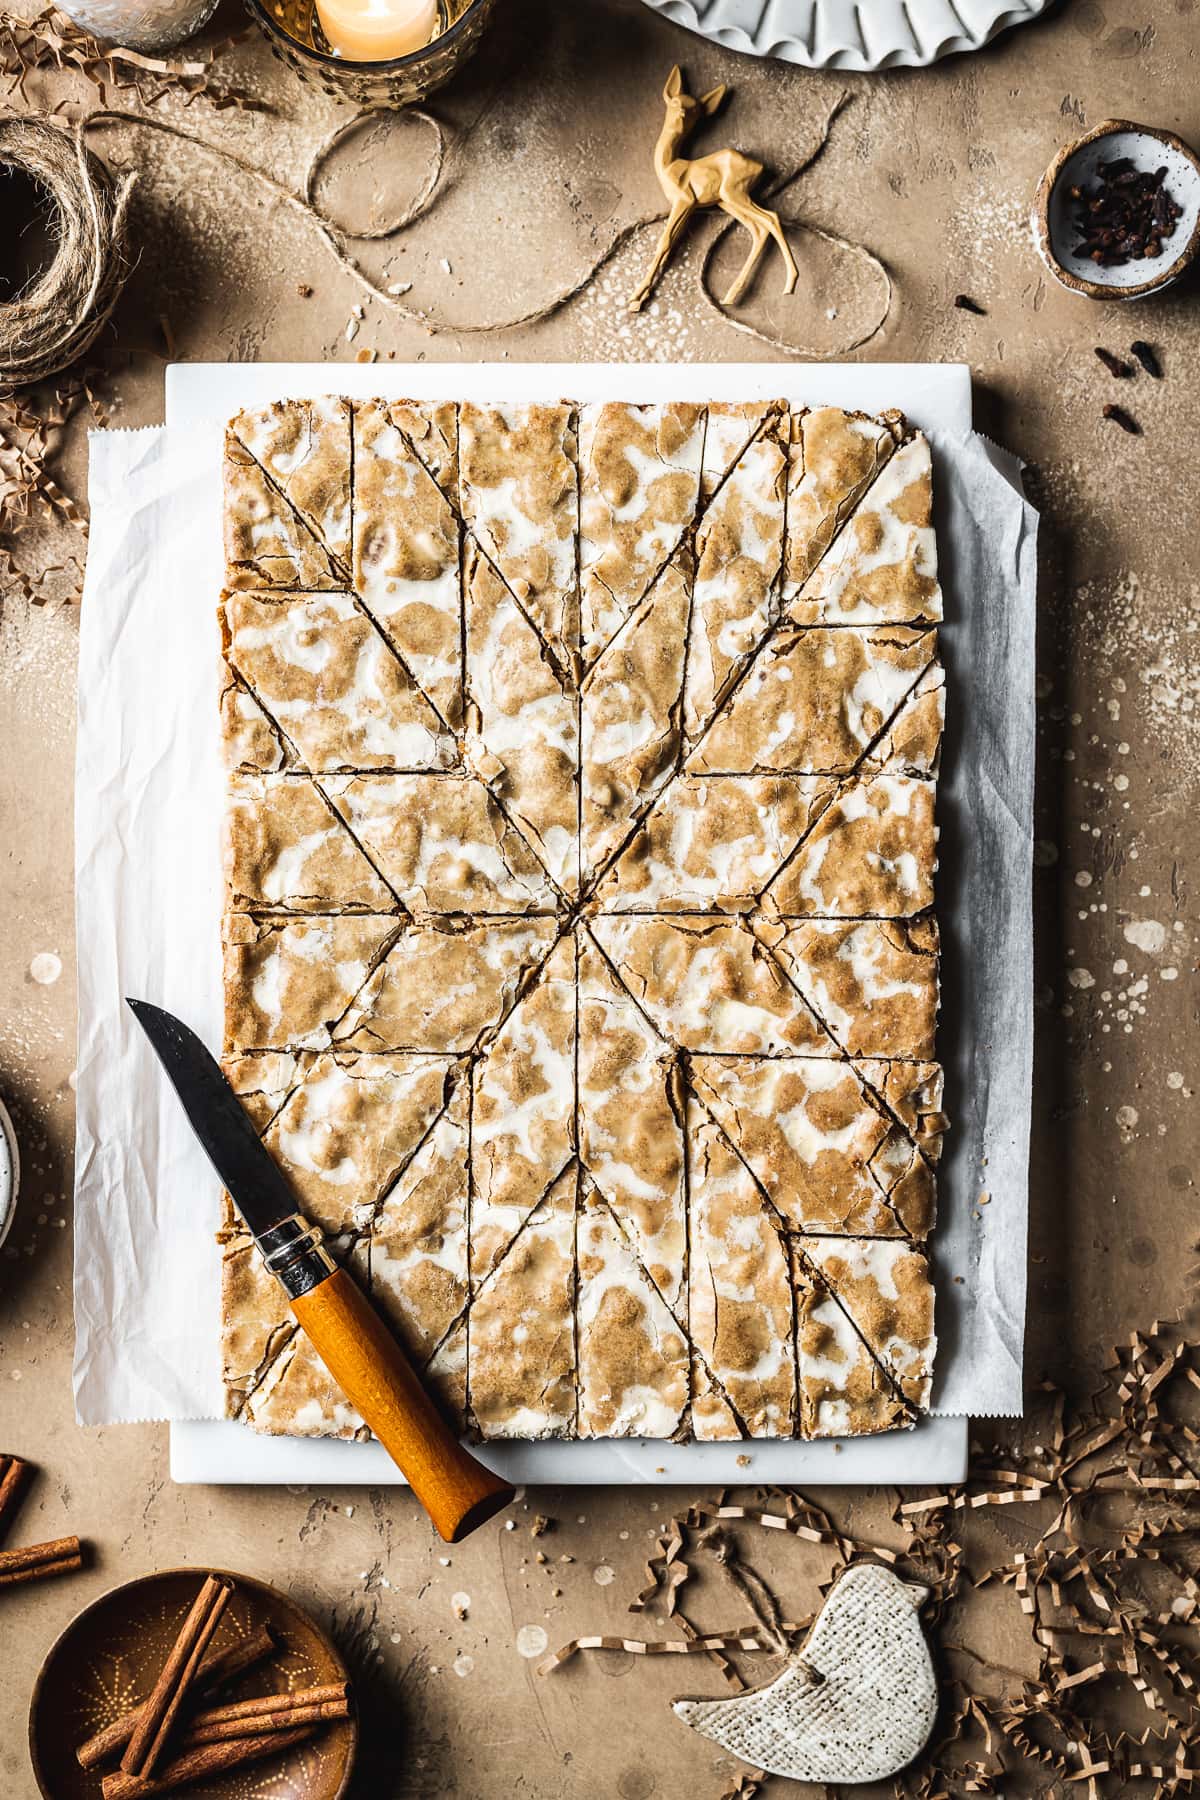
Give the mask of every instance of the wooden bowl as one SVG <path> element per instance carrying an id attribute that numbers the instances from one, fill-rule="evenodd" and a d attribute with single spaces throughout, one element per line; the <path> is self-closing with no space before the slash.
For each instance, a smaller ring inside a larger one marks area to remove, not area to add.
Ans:
<path id="1" fill-rule="evenodd" d="M 1093 299 L 1127 300 L 1147 297 L 1176 281 L 1195 259 L 1200 246 L 1200 160 L 1190 147 L 1170 131 L 1116 119 L 1102 122 L 1058 152 L 1039 184 L 1030 220 L 1036 248 L 1054 277 L 1069 290 Z M 1070 189 L 1093 181 L 1099 163 L 1128 157 L 1137 168 L 1151 172 L 1166 165 L 1166 186 L 1184 210 L 1160 256 L 1106 267 L 1074 253 L 1076 235 Z"/>
<path id="2" fill-rule="evenodd" d="M 144 1576 L 107 1593 L 76 1616 L 49 1651 L 34 1687 L 29 1720 L 30 1757 L 40 1791 L 47 1800 L 101 1800 L 101 1770 L 81 1770 L 74 1753 L 77 1745 L 147 1696 L 206 1574 L 225 1572 L 180 1568 Z M 343 1659 L 328 1637 L 288 1596 L 252 1577 L 229 1573 L 236 1586 L 213 1641 L 218 1650 L 263 1625 L 272 1625 L 282 1642 L 279 1654 L 236 1679 L 237 1698 L 348 1679 Z M 353 1718 L 328 1724 L 315 1738 L 279 1756 L 186 1788 L 190 1800 L 246 1800 L 251 1793 L 269 1793 L 293 1800 L 341 1800 L 348 1788 L 357 1745 L 357 1725 Z"/>

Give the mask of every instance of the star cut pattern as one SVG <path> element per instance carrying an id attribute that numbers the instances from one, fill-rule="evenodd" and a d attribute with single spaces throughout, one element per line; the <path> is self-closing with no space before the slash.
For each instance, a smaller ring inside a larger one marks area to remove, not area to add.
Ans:
<path id="1" fill-rule="evenodd" d="M 929 445 L 900 418 L 766 404 L 502 404 L 286 401 L 232 419 L 226 441 L 222 725 L 227 767 L 226 1070 L 307 1214 L 325 1230 L 457 1419 L 482 1437 L 818 1438 L 908 1426 L 928 1404 L 935 1334 L 927 1249 L 944 1117 L 934 1041 L 938 1000 L 934 796 L 944 700 Z M 366 1429 L 313 1355 L 227 1200 L 223 1224 L 223 1360 L 229 1413 L 264 1431 L 361 1437 Z"/>

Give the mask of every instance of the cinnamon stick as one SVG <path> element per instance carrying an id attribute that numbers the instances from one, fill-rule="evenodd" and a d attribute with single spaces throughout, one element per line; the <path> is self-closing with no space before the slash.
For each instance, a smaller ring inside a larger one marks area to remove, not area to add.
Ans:
<path id="1" fill-rule="evenodd" d="M 121 1772 L 147 1779 L 154 1775 L 170 1733 L 233 1589 L 231 1581 L 210 1574 L 205 1580 L 141 1713 L 121 1759 Z"/>
<path id="2" fill-rule="evenodd" d="M 190 1723 L 184 1740 L 187 1746 L 220 1742 L 258 1735 L 264 1732 L 283 1732 L 305 1725 L 314 1725 L 348 1717 L 350 1712 L 348 1685 L 342 1682 L 286 1693 L 277 1693 L 207 1710 L 197 1715 Z"/>
<path id="3" fill-rule="evenodd" d="M 199 1746 L 186 1751 L 162 1766 L 156 1775 L 149 1777 L 134 1775 L 120 1770 L 102 1777 L 103 1800 L 149 1800 L 192 1782 L 196 1782 L 271 1756 L 280 1755 L 314 1735 L 317 1727 L 309 1726 L 291 1732 L 263 1733 L 255 1737 Z"/>
<path id="4" fill-rule="evenodd" d="M 196 1687 L 199 1692 L 210 1692 L 274 1654 L 279 1647 L 276 1634 L 265 1624 L 249 1636 L 220 1651 L 208 1650 L 197 1672 Z M 142 1710 L 139 1704 L 79 1745 L 75 1754 L 82 1769 L 91 1769 L 121 1752 L 133 1734 Z"/>
<path id="5" fill-rule="evenodd" d="M 80 1569 L 83 1563 L 82 1545 L 78 1536 L 69 1536 L 14 1550 L 0 1551 L 0 1587 L 50 1577 Z"/>
<path id="6" fill-rule="evenodd" d="M 0 1454 L 0 1540 L 2 1540 L 24 1497 L 24 1488 L 31 1471 L 31 1465 L 13 1454 Z"/>

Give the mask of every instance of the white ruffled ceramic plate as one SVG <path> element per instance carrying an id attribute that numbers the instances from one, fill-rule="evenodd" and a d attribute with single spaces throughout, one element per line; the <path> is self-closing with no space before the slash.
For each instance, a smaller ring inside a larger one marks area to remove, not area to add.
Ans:
<path id="1" fill-rule="evenodd" d="M 732 49 L 812 67 L 864 71 L 924 65 L 951 54 L 977 50 L 1005 28 L 1031 20 L 1046 11 L 1052 0 L 645 0 L 647 4 L 675 22 Z"/>

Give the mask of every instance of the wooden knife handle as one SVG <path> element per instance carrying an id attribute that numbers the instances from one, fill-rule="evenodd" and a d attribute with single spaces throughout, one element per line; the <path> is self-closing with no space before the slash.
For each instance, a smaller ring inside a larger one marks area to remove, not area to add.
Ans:
<path id="1" fill-rule="evenodd" d="M 346 1271 L 339 1269 L 291 1303 L 293 1312 L 327 1369 L 399 1467 L 445 1542 L 458 1542 L 513 1500 L 515 1489 L 482 1465 L 459 1443 L 391 1333 Z"/>

